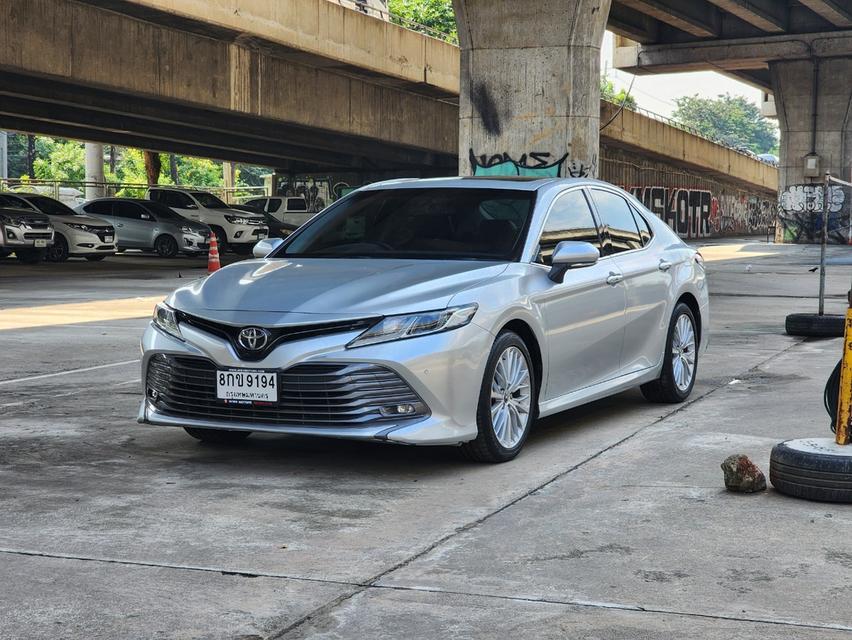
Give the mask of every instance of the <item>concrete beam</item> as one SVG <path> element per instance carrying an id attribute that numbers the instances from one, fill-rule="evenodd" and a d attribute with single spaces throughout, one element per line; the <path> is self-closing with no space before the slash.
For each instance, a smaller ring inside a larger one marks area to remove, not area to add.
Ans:
<path id="1" fill-rule="evenodd" d="M 620 4 L 636 11 L 647 15 L 661 22 L 668 24 L 694 36 L 704 38 L 709 38 L 718 36 L 720 30 L 721 16 L 717 8 L 702 0 L 692 0 L 688 3 L 675 0 L 619 0 Z"/>
<path id="2" fill-rule="evenodd" d="M 618 69 L 640 74 L 708 70 L 734 71 L 766 68 L 770 61 L 804 59 L 815 57 L 852 57 L 852 31 L 839 31 L 826 38 L 826 33 L 817 33 L 684 43 L 663 45 L 639 45 L 615 48 L 614 65 Z"/>
<path id="3" fill-rule="evenodd" d="M 801 3 L 817 14 L 837 27 L 852 28 L 852 0 L 800 0 Z"/>
<path id="4" fill-rule="evenodd" d="M 659 30 L 659 22 L 650 16 L 625 6 L 618 2 L 614 1 L 611 6 L 607 28 L 615 33 L 640 43 L 652 42 L 656 41 Z"/>
<path id="5" fill-rule="evenodd" d="M 770 32 L 781 33 L 787 30 L 788 18 L 788 8 L 786 2 L 779 2 L 775 0 L 709 0 L 711 3 L 746 22 L 764 31 Z"/>

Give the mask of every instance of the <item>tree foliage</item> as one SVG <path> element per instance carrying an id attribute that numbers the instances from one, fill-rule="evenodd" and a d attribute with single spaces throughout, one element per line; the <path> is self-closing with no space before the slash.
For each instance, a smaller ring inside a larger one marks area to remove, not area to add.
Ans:
<path id="1" fill-rule="evenodd" d="M 676 98 L 677 108 L 673 114 L 674 118 L 696 129 L 704 135 L 734 147 L 745 147 L 758 154 L 776 152 L 778 145 L 778 135 L 776 125 L 762 117 L 758 107 L 743 97 L 726 94 L 714 99 L 702 98 L 696 95 Z"/>
<path id="2" fill-rule="evenodd" d="M 458 42 L 456 22 L 451 0 L 389 0 L 388 7 L 394 22 L 408 28 L 434 36 L 441 33 L 447 41 Z M 426 27 L 426 29 L 418 28 L 419 26 Z"/>
<path id="3" fill-rule="evenodd" d="M 613 81 L 605 77 L 601 77 L 601 98 L 606 101 L 620 105 L 623 103 L 626 108 L 635 110 L 638 106 L 635 97 L 629 94 L 623 88 L 616 93 Z"/>

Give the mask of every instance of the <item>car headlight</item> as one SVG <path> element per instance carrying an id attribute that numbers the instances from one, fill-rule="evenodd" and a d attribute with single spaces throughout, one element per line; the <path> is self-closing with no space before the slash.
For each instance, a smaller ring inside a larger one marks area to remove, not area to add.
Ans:
<path id="1" fill-rule="evenodd" d="M 346 348 L 351 348 L 421 336 L 459 328 L 470 323 L 478 308 L 477 303 L 443 310 L 406 315 L 390 316 L 384 318 L 372 327 L 368 329 L 348 344 Z"/>
<path id="2" fill-rule="evenodd" d="M 67 227 L 74 229 L 86 232 L 91 232 L 91 228 L 88 225 L 79 223 L 65 223 Z"/>
<path id="3" fill-rule="evenodd" d="M 11 217 L 7 215 L 0 215 L 0 223 L 7 224 L 13 226 L 22 226 L 22 220 L 20 219 Z"/>
<path id="4" fill-rule="evenodd" d="M 155 307 L 152 320 L 155 325 L 166 333 L 179 339 L 183 340 L 178 324 L 176 311 L 164 303 L 158 303 Z"/>
<path id="5" fill-rule="evenodd" d="M 240 224 L 245 225 L 250 224 L 254 221 L 246 217 L 237 216 L 225 215 L 225 219 L 231 224 Z"/>

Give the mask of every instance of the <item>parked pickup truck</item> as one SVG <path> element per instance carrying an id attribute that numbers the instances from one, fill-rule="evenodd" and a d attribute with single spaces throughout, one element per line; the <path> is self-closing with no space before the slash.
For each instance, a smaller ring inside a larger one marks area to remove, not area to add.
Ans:
<path id="1" fill-rule="evenodd" d="M 48 247 L 54 243 L 54 229 L 47 215 L 28 209 L 21 208 L 21 204 L 5 198 L 4 194 L 0 193 L 0 256 L 7 256 L 14 252 L 17 259 L 23 263 L 32 264 L 40 262 L 45 256 Z"/>

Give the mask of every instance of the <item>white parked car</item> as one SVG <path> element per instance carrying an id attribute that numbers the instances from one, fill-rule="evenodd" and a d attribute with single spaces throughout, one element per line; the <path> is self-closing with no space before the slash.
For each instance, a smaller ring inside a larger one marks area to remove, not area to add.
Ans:
<path id="1" fill-rule="evenodd" d="M 262 216 L 234 209 L 214 195 L 204 191 L 183 189 L 172 187 L 157 187 L 148 189 L 146 195 L 147 199 L 166 205 L 184 217 L 208 225 L 216 237 L 219 249 L 222 253 L 229 248 L 240 255 L 249 255 L 257 242 L 268 237 L 269 230 Z"/>
<path id="2" fill-rule="evenodd" d="M 116 253 L 116 239 L 114 226 L 104 220 L 76 212 L 58 200 L 40 194 L 4 192 L 3 197 L 6 202 L 15 201 L 15 206 L 30 210 L 38 211 L 48 216 L 54 228 L 53 244 L 47 248 L 46 260 L 54 262 L 62 262 L 71 257 L 82 257 L 90 261 L 98 261 Z"/>
<path id="3" fill-rule="evenodd" d="M 278 196 L 272 197 L 257 198 L 247 201 L 245 205 L 265 212 L 275 217 L 278 221 L 299 227 L 316 214 L 308 210 L 307 202 L 304 197 Z"/>

